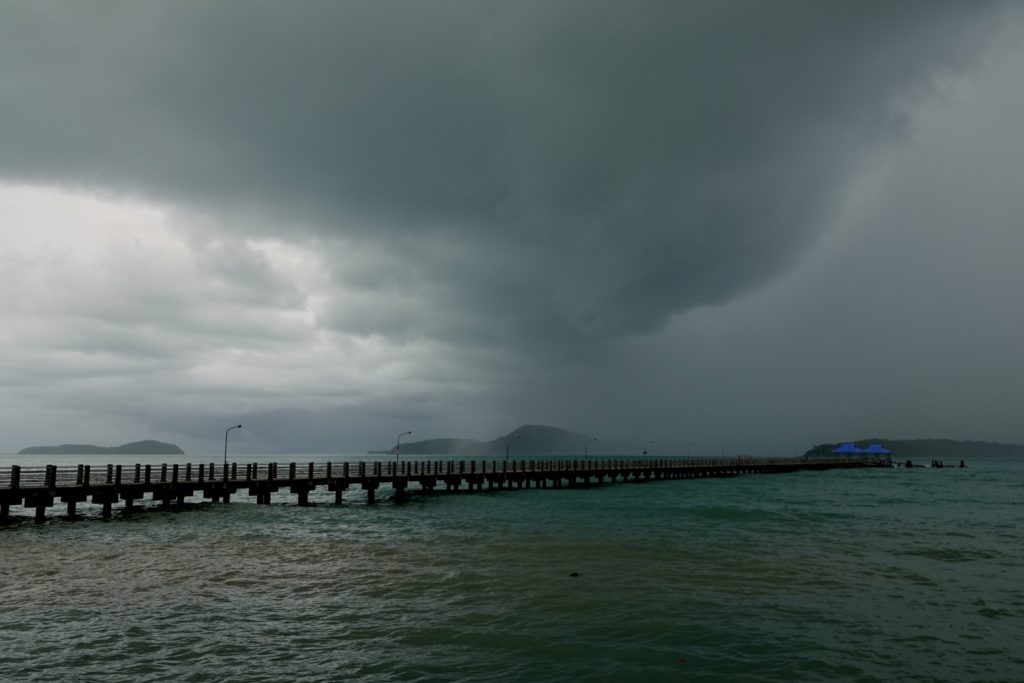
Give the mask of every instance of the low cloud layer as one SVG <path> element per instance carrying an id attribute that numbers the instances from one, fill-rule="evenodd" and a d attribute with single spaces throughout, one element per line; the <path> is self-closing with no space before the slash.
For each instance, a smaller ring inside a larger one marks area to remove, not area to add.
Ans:
<path id="1" fill-rule="evenodd" d="M 22 221 L 9 221 L 0 260 L 20 279 L 0 299 L 15 327 L 2 380 L 40 417 L 56 405 L 126 423 L 139 418 L 165 435 L 206 432 L 206 420 L 245 412 L 277 425 L 265 448 L 318 448 L 352 430 L 379 431 L 395 420 L 487 438 L 519 421 L 573 421 L 574 429 L 608 425 L 622 437 L 672 419 L 664 389 L 635 397 L 628 376 L 660 365 L 707 388 L 716 384 L 714 353 L 697 372 L 677 350 L 710 305 L 725 315 L 821 256 L 844 226 L 872 215 L 856 205 L 856 189 L 890 168 L 902 149 L 941 141 L 921 126 L 929 111 L 960 106 L 965 82 L 983 81 L 1019 33 L 1019 17 L 1001 5 L 950 3 L 828 3 L 407 2 L 211 3 L 82 4 L 38 2 L 0 9 L 0 173 L 6 208 L 24 206 Z M 796 429 L 774 430 L 745 411 L 759 437 L 788 444 Z M 171 394 L 126 406 L 122 397 L 144 395 L 148 385 Z M 577 405 L 578 389 L 599 377 L 609 382 Z M 38 232 L 39 206 L 63 206 Z M 893 217 L 928 203 L 890 201 Z M 936 234 L 909 217 L 917 240 Z M 550 382 L 545 400 L 530 402 L 533 390 Z M 587 418 L 588 411 L 619 414 L 618 420 Z M 994 92 L 1010 83 L 1006 75 L 988 81 Z M 635 415 L 619 401 L 641 401 Z"/>

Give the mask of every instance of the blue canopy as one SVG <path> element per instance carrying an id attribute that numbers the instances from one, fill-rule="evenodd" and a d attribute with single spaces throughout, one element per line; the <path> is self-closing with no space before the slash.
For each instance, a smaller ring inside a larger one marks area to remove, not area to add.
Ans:
<path id="1" fill-rule="evenodd" d="M 862 452 L 866 454 L 879 455 L 889 455 L 892 453 L 889 449 L 885 448 L 879 444 L 872 444 L 862 451 Z"/>
<path id="2" fill-rule="evenodd" d="M 847 442 L 842 444 L 836 448 L 832 450 L 832 454 L 860 454 L 864 452 L 852 443 Z"/>

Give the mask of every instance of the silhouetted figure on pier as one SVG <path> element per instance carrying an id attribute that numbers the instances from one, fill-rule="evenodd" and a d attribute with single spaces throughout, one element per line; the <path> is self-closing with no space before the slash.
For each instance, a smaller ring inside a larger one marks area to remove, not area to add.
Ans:
<path id="1" fill-rule="evenodd" d="M 961 468 L 965 468 L 966 466 L 964 461 L 963 458 L 960 462 L 959 467 Z"/>

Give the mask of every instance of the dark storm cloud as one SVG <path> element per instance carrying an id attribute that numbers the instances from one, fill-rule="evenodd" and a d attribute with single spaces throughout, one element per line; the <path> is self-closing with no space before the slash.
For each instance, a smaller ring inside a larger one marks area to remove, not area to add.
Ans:
<path id="1" fill-rule="evenodd" d="M 335 273 L 340 287 L 362 278 L 365 291 L 418 302 L 416 306 L 364 307 L 341 301 L 323 319 L 340 328 L 399 335 L 403 324 L 431 336 L 451 339 L 533 341 L 543 348 L 656 329 L 675 313 L 726 300 L 790 267 L 826 227 L 847 179 L 866 153 L 901 130 L 900 102 L 926 91 L 932 77 L 968 63 L 997 14 L 979 4 L 923 2 L 373 2 L 53 3 L 6 4 L 0 13 L 0 177 L 137 194 L 219 215 L 244 230 L 309 235 L 330 255 L 360 244 L 375 253 L 402 253 L 386 271 Z"/>

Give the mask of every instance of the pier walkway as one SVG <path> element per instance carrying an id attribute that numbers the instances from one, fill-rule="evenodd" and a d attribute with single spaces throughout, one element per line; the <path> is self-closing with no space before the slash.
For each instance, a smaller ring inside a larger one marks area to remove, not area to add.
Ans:
<path id="1" fill-rule="evenodd" d="M 113 506 L 120 501 L 125 511 L 132 511 L 146 496 L 166 507 L 200 493 L 204 498 L 227 503 L 237 491 L 245 491 L 260 504 L 270 504 L 272 495 L 286 488 L 300 505 L 309 505 L 309 493 L 320 486 L 334 493 L 334 504 L 341 504 L 343 493 L 351 487 L 365 490 L 367 503 L 372 504 L 380 486 L 389 486 L 397 499 L 414 492 L 429 494 L 440 490 L 449 493 L 502 489 L 586 487 L 608 483 L 783 473 L 799 471 L 889 466 L 883 458 L 848 457 L 775 459 L 740 457 L 712 459 L 684 458 L 552 459 L 520 460 L 435 460 L 391 462 L 257 463 L 150 464 L 87 466 L 0 467 L 0 522 L 9 518 L 12 505 L 35 510 L 35 520 L 44 522 L 47 510 L 58 500 L 66 505 L 66 515 L 75 517 L 80 501 L 101 505 L 103 517 L 111 517 Z"/>

